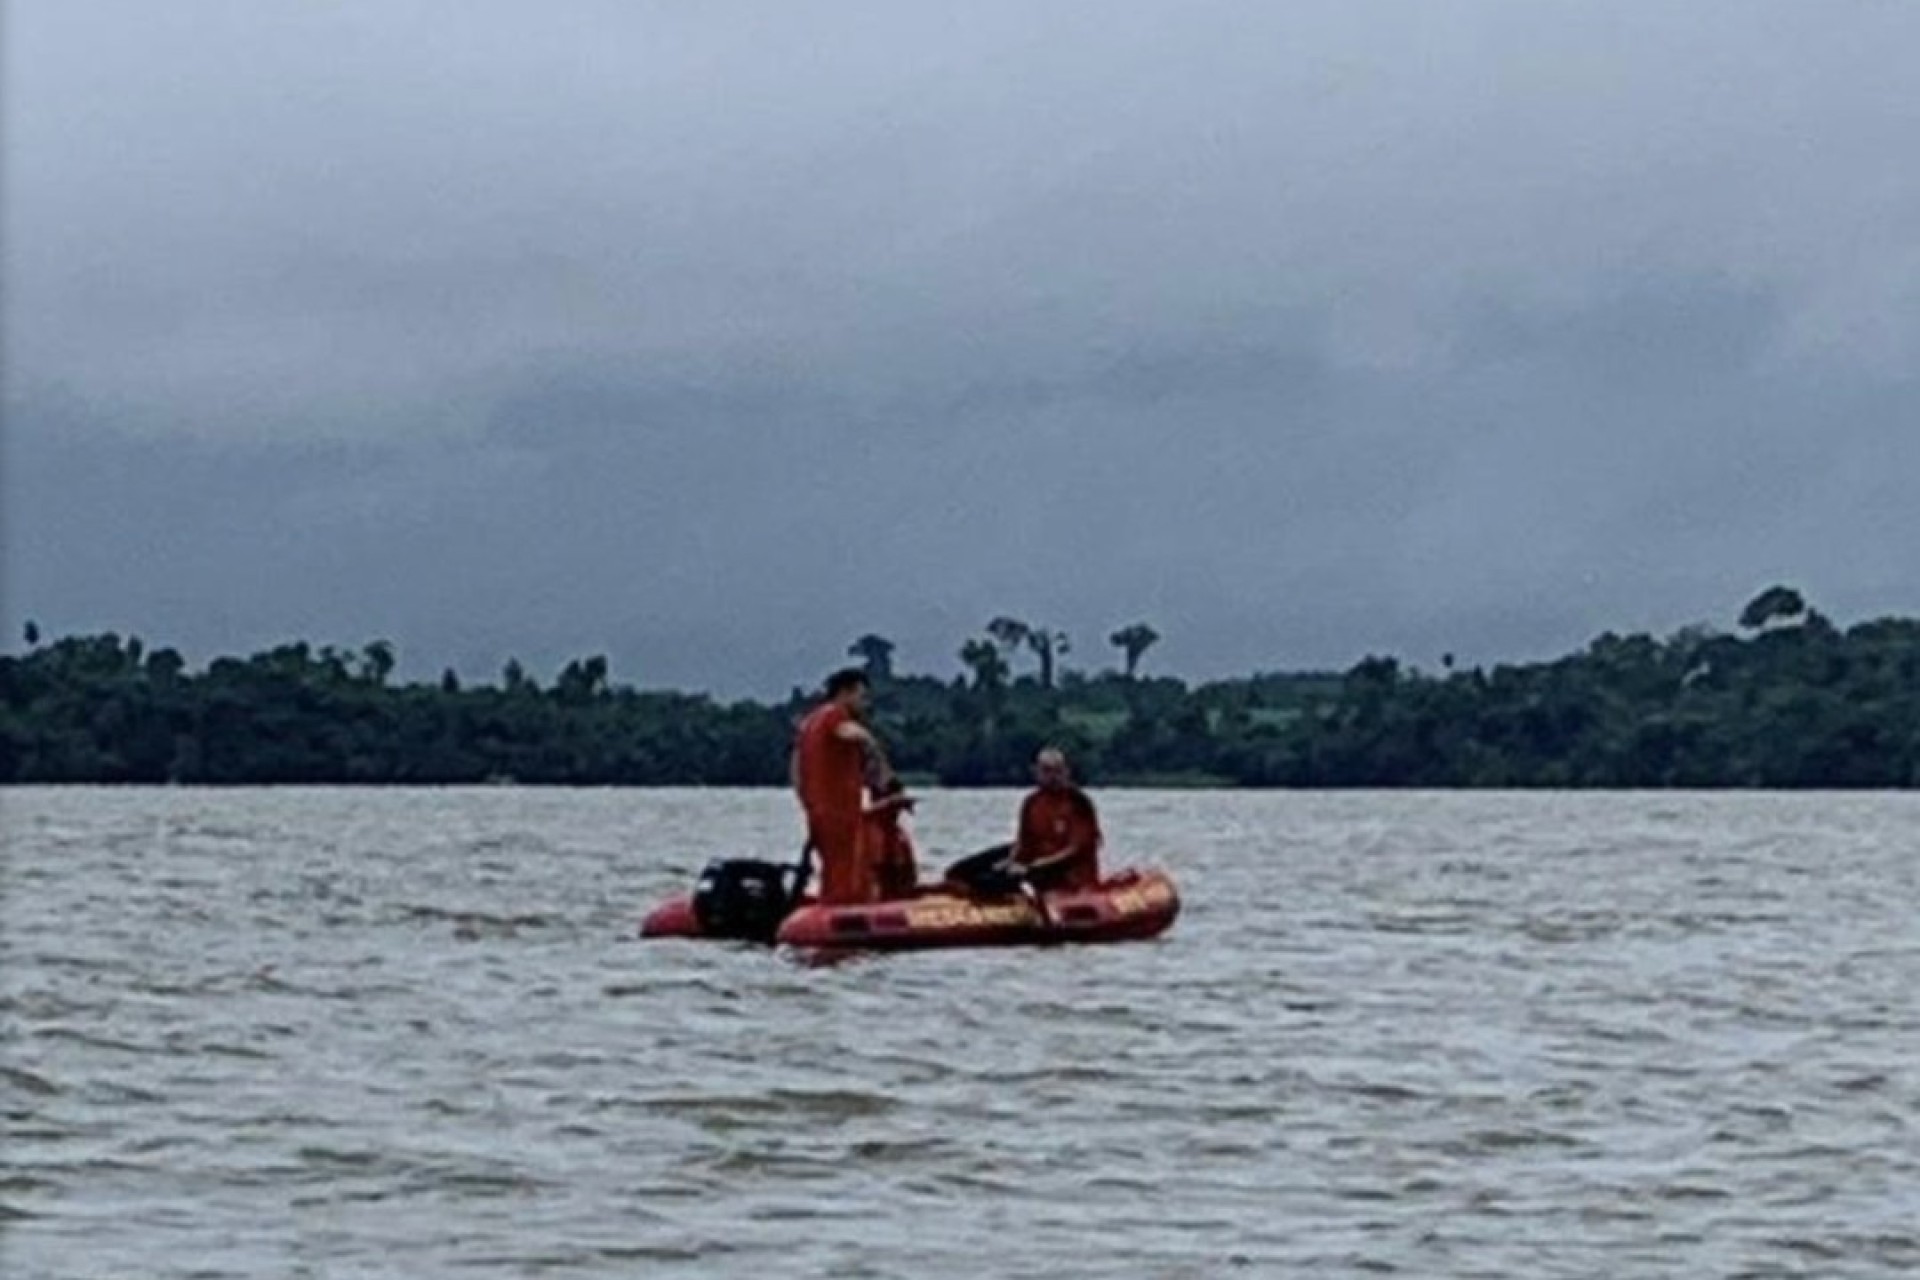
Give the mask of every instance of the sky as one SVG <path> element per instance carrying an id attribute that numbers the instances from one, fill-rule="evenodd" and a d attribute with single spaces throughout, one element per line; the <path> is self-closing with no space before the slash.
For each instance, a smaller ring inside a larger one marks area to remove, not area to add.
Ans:
<path id="1" fill-rule="evenodd" d="M 13 0 L 0 27 L 1 622 L 13 647 L 27 618 L 52 634 L 116 630 L 205 659 L 291 641 L 396 644 L 403 674 L 493 678 L 510 655 L 536 674 L 603 652 L 617 682 L 759 696 L 815 683 L 863 632 L 889 636 L 905 668 L 958 675 L 958 646 L 1002 613 L 1068 632 L 1071 667 L 1112 665 L 1111 630 L 1144 619 L 1164 635 L 1145 667 L 1193 678 L 1346 665 L 1377 652 L 1416 664 L 1524 660 L 1573 651 L 1601 632 L 1730 625 L 1745 599 L 1780 580 L 1840 621 L 1920 610 L 1920 6 L 1900 0 L 1170 3 L 497 3 Z"/>

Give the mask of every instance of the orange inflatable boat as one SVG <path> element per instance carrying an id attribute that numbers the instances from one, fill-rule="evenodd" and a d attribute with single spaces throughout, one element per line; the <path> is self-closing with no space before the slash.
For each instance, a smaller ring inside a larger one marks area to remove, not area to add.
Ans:
<path id="1" fill-rule="evenodd" d="M 1172 878 L 1160 870 L 1122 870 L 1088 889 L 981 896 L 950 885 L 926 887 L 913 897 L 854 906 L 828 906 L 806 898 L 787 911 L 779 899 L 778 868 L 752 863 L 769 869 L 765 892 L 716 909 L 706 876 L 695 894 L 672 899 L 649 912 L 641 924 L 642 937 L 725 938 L 764 942 L 808 950 L 904 951 L 935 948 L 1118 942 L 1153 938 L 1169 928 L 1179 913 L 1180 899 Z"/>

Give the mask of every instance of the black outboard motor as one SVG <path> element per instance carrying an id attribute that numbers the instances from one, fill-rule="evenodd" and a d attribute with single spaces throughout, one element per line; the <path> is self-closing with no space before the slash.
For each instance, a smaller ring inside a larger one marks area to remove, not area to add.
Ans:
<path id="1" fill-rule="evenodd" d="M 706 936 L 773 944 L 779 927 L 799 897 L 801 876 L 794 868 L 760 860 L 728 859 L 709 862 L 699 876 L 692 898 L 694 913 Z"/>

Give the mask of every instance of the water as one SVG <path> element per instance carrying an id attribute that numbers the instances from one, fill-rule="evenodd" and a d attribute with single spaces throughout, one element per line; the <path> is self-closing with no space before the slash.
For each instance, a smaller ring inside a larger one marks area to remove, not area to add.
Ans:
<path id="1" fill-rule="evenodd" d="M 15 790 L 0 795 L 6 843 L 0 1252 L 7 1277 L 1030 1276 L 1898 1276 L 1920 1272 L 1920 796 L 1103 794 L 1111 861 L 1162 861 L 1182 883 L 1187 910 L 1161 941 L 1112 947 L 922 954 L 810 969 L 749 948 L 631 940 L 642 907 L 683 887 L 708 855 L 783 851 L 797 835 L 789 799 L 775 792 L 198 790 Z M 933 794 L 920 809 L 922 843 L 951 856 L 1003 837 L 1015 796 Z"/>

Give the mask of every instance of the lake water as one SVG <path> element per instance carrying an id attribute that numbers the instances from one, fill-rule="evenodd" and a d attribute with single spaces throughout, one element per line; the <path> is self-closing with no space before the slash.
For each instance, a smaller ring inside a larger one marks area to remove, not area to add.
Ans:
<path id="1" fill-rule="evenodd" d="M 798 835 L 789 797 L 770 791 L 15 789 L 0 793 L 5 860 L 0 992 L 0 1263 L 7 1277 L 914 1277 L 1888 1277 L 1920 1274 L 1920 796 L 1099 793 L 1112 863 L 1160 863 L 1179 879 L 1186 910 L 1160 941 L 1121 946 L 918 954 L 813 968 L 743 946 L 633 940 L 637 916 L 715 855 L 784 855 Z M 943 858 L 1005 837 L 1014 793 L 930 793 L 917 819 L 921 842 Z"/>

